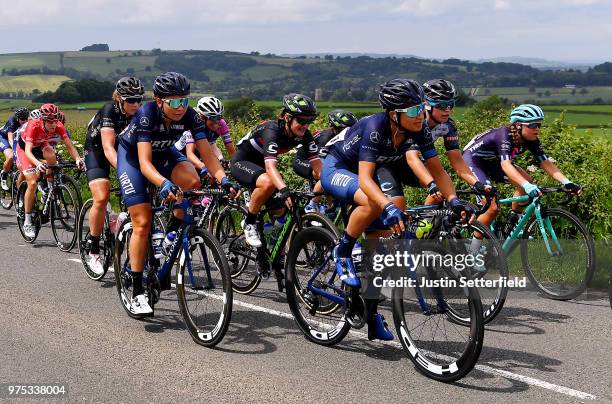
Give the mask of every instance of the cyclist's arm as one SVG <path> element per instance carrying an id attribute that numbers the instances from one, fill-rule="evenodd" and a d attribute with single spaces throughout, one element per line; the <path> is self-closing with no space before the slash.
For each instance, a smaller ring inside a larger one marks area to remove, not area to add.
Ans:
<path id="1" fill-rule="evenodd" d="M 101 130 L 101 140 L 104 154 L 107 159 L 114 168 L 118 167 L 117 166 L 117 153 L 115 149 L 115 142 L 116 136 L 114 128 L 103 127 Z"/>
<path id="2" fill-rule="evenodd" d="M 185 147 L 185 151 L 187 159 L 193 164 L 198 171 L 205 167 L 204 163 L 199 159 L 195 153 L 195 144 L 193 143 L 188 143 Z"/>
<path id="3" fill-rule="evenodd" d="M 426 186 L 431 183 L 434 179 L 427 168 L 423 163 L 419 156 L 419 152 L 416 150 L 409 150 L 405 155 L 407 163 L 412 170 L 415 175 L 420 181 L 421 185 Z"/>
<path id="4" fill-rule="evenodd" d="M 556 180 L 560 182 L 567 180 L 565 176 L 552 161 L 548 160 L 545 160 L 540 163 L 540 167 L 549 175 Z"/>
<path id="5" fill-rule="evenodd" d="M 455 172 L 467 183 L 472 186 L 478 181 L 471 171 L 463 158 L 460 150 L 451 150 L 446 153 L 449 159 L 451 165 Z"/>
<path id="6" fill-rule="evenodd" d="M 152 159 L 153 154 L 152 147 L 150 142 L 138 142 L 137 145 L 139 164 L 140 169 L 142 173 L 147 179 L 148 181 L 152 183 L 158 187 L 167 179 L 159 173 L 153 164 Z"/>
<path id="7" fill-rule="evenodd" d="M 207 139 L 205 138 L 201 138 L 195 141 L 195 144 L 200 154 L 202 160 L 204 164 L 209 171 L 210 174 L 220 182 L 225 177 L 226 177 L 224 169 L 222 167 L 220 162 L 214 154 Z"/>
<path id="8" fill-rule="evenodd" d="M 392 201 L 386 197 L 374 179 L 376 167 L 376 163 L 364 161 L 360 161 L 358 167 L 358 173 L 359 187 L 366 195 L 368 199 L 382 208 L 383 208 Z"/>
<path id="9" fill-rule="evenodd" d="M 519 171 L 513 165 L 511 160 L 501 160 L 501 167 L 504 173 L 512 183 L 521 185 L 527 181 Z"/>
<path id="10" fill-rule="evenodd" d="M 80 156 L 76 148 L 69 137 L 65 135 L 62 139 L 70 156 L 76 161 L 80 159 Z"/>
<path id="11" fill-rule="evenodd" d="M 310 162 L 313 172 L 313 176 L 315 180 L 319 180 L 320 179 L 320 175 L 322 168 L 322 163 L 321 159 L 315 159 Z"/>
<path id="12" fill-rule="evenodd" d="M 448 174 L 444 169 L 438 156 L 436 155 L 426 160 L 427 166 L 436 183 L 441 192 L 446 198 L 449 202 L 450 201 L 456 198 L 455 188 Z"/>
<path id="13" fill-rule="evenodd" d="M 219 160 L 223 159 L 223 155 L 216 143 L 209 143 L 210 146 L 216 158 Z"/>
<path id="14" fill-rule="evenodd" d="M 231 142 L 229 143 L 225 143 L 225 147 L 228 153 L 230 159 L 233 157 L 236 151 L 234 144 Z"/>
<path id="15" fill-rule="evenodd" d="M 14 137 L 14 133 L 11 131 L 10 130 L 7 134 L 7 138 L 9 142 L 9 145 L 12 145 L 13 143 Z"/>

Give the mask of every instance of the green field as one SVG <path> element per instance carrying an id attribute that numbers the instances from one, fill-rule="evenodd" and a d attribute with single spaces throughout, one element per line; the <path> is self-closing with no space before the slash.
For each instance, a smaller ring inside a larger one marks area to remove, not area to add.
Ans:
<path id="1" fill-rule="evenodd" d="M 612 87 L 590 86 L 586 87 L 576 87 L 574 95 L 572 89 L 553 87 L 536 87 L 536 91 L 530 92 L 528 87 L 487 87 L 465 88 L 463 90 L 478 102 L 492 95 L 497 95 L 519 103 L 529 100 L 533 100 L 537 103 L 544 104 L 587 104 L 591 102 L 596 98 L 600 98 L 607 103 L 612 103 Z M 584 95 L 580 93 L 583 88 L 587 91 Z M 551 95 L 546 96 L 547 90 Z"/>
<path id="2" fill-rule="evenodd" d="M 24 75 L 20 76 L 0 76 L 0 93 L 8 93 L 21 91 L 29 95 L 35 88 L 42 92 L 51 91 L 55 91 L 63 81 L 71 80 L 69 77 L 60 75 Z"/>

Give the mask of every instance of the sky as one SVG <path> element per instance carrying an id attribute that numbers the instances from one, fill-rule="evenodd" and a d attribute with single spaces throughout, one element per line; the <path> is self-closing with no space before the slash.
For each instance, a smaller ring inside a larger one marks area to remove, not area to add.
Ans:
<path id="1" fill-rule="evenodd" d="M 612 60 L 612 0 L 282 0 L 0 0 L 0 53 L 77 50 L 92 43 L 108 43 L 112 50 L 150 49 L 154 48 L 220 50 L 282 54 L 309 53 L 384 53 L 407 54 L 433 58 L 477 59 L 510 56 L 533 57 L 564 61 L 593 61 Z"/>

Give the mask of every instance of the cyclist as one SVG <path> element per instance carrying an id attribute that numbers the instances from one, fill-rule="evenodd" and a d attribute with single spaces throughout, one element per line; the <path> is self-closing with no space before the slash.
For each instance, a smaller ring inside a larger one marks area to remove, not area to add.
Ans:
<path id="1" fill-rule="evenodd" d="M 53 181 L 53 172 L 47 168 L 57 164 L 55 150 L 48 140 L 58 135 L 65 144 L 68 152 L 81 170 L 85 167 L 84 160 L 79 156 L 78 152 L 68 137 L 65 128 L 59 120 L 59 108 L 53 104 L 43 104 L 40 108 L 41 118 L 29 121 L 17 144 L 17 154 L 20 167 L 27 183 L 24 205 L 25 210 L 24 233 L 27 237 L 35 237 L 35 231 L 32 221 L 32 214 L 38 181 L 40 172 L 46 172 L 47 181 Z"/>
<path id="2" fill-rule="evenodd" d="M 327 116 L 330 127 L 313 133 L 313 138 L 319 149 L 319 155 L 323 160 L 328 152 L 325 145 L 343 130 L 351 126 L 357 122 L 357 118 L 349 111 L 338 109 L 329 112 Z M 308 157 L 307 150 L 299 144 L 294 160 L 293 167 L 295 172 L 300 176 L 310 181 L 317 181 L 313 188 L 313 192 L 322 192 L 323 190 L 318 177 L 315 178 Z M 314 197 L 305 207 L 305 212 L 317 211 L 320 197 Z"/>
<path id="3" fill-rule="evenodd" d="M 308 159 L 314 171 L 313 175 L 318 178 L 321 167 L 321 163 L 318 153 L 318 148 L 308 128 L 315 118 L 317 113 L 315 104 L 310 97 L 299 94 L 291 93 L 283 96 L 283 107 L 280 117 L 275 120 L 264 121 L 249 132 L 238 142 L 236 152 L 231 161 L 231 172 L 241 185 L 253 190 L 248 207 L 248 212 L 243 224 L 246 242 L 253 247 L 260 247 L 261 243 L 255 226 L 257 215 L 262 205 L 278 190 L 280 197 L 290 209 L 292 205 L 290 191 L 277 167 L 277 155 L 285 153 L 301 143 L 306 149 Z M 278 209 L 273 214 L 281 214 L 282 210 Z"/>
<path id="4" fill-rule="evenodd" d="M 423 85 L 425 99 L 426 121 L 434 142 L 439 138 L 443 138 L 445 151 L 450 163 L 455 172 L 477 192 L 480 194 L 492 194 L 495 190 L 490 186 L 485 185 L 476 178 L 463 159 L 459 142 L 459 136 L 454 122 L 450 115 L 455 105 L 458 95 L 456 88 L 451 82 L 443 79 L 435 79 L 427 81 Z M 441 196 L 434 181 L 427 182 L 427 187 L 429 194 L 424 204 L 430 204 L 441 201 Z"/>
<path id="5" fill-rule="evenodd" d="M 14 110 L 14 113 L 8 120 L 0 130 L 0 151 L 2 151 L 5 157 L 5 160 L 0 173 L 0 185 L 6 192 L 8 189 L 7 176 L 13 165 L 13 153 L 12 146 L 14 138 L 14 134 L 23 124 L 27 122 L 29 111 L 26 107 L 19 107 Z"/>
<path id="6" fill-rule="evenodd" d="M 198 102 L 195 110 L 206 123 L 206 127 L 196 140 L 190 131 L 185 131 L 181 137 L 175 144 L 175 148 L 185 155 L 190 162 L 194 165 L 202 177 L 207 177 L 209 171 L 199 157 L 199 152 L 196 148 L 196 143 L 198 140 L 205 139 L 209 142 L 210 148 L 219 161 L 223 161 L 223 155 L 216 144 L 216 140 L 221 136 L 230 158 L 235 154 L 235 150 L 226 121 L 223 119 L 224 107 L 221 101 L 214 97 L 202 97 Z"/>
<path id="7" fill-rule="evenodd" d="M 117 153 L 117 173 L 121 188 L 122 197 L 131 217 L 132 225 L 132 233 L 129 243 L 129 259 L 132 276 L 133 295 L 131 299 L 131 308 L 135 314 L 151 314 L 152 310 L 145 296 L 142 280 L 152 221 L 152 211 L 147 189 L 149 182 L 160 188 L 159 195 L 166 200 L 174 200 L 179 194 L 179 189 L 189 190 L 200 187 L 198 175 L 193 166 L 172 146 L 186 129 L 199 135 L 205 128 L 205 124 L 199 116 L 189 105 L 190 83 L 184 75 L 174 72 L 167 72 L 156 77 L 153 88 L 154 100 L 143 105 L 120 135 Z M 204 144 L 202 157 L 212 173 L 226 189 L 237 189 L 226 176 L 218 161 L 212 154 L 207 142 L 199 142 Z M 173 216 L 166 227 L 169 232 L 177 230 L 181 224 L 180 217 Z M 175 215 L 180 215 L 180 211 L 175 211 Z M 167 283 L 163 288 L 170 288 Z"/>
<path id="8" fill-rule="evenodd" d="M 442 167 L 431 137 L 424 124 L 423 90 L 415 80 L 395 79 L 382 84 L 378 99 L 384 111 L 362 119 L 328 143 L 329 153 L 324 161 L 321 182 L 325 191 L 339 201 L 356 205 L 338 244 L 333 251 L 337 274 L 347 286 L 359 288 L 361 283 L 355 272 L 355 268 L 351 255 L 357 239 L 380 215 L 384 227 L 392 229 L 395 234 L 404 232 L 403 211 L 405 204 L 401 184 L 418 186 L 418 179 L 406 178 L 407 172 L 398 168 L 400 163 L 408 164 L 415 174 L 424 170 L 429 171 L 454 210 L 460 212 L 469 210 L 464 203 L 457 198 L 451 180 Z M 368 325 L 368 338 L 388 340 L 393 338 L 382 316 L 376 312 L 378 299 L 367 299 Z M 419 151 L 428 164 L 426 169 L 419 157 Z"/>
<path id="9" fill-rule="evenodd" d="M 106 207 L 110 197 L 110 167 L 117 168 L 117 135 L 122 132 L 141 105 L 144 95 L 144 88 L 140 80 L 135 77 L 122 77 L 117 82 L 112 97 L 112 101 L 107 102 L 94 116 L 88 124 L 84 149 L 87 179 L 93 200 L 93 204 L 89 213 L 90 234 L 88 242 L 89 246 L 89 253 L 85 262 L 94 274 L 101 275 L 105 272 L 100 256 L 99 242 L 103 229 Z"/>
<path id="10" fill-rule="evenodd" d="M 509 182 L 515 187 L 514 196 L 527 195 L 534 197 L 542 194 L 530 175 L 520 167 L 513 163 L 513 159 L 528 149 L 542 169 L 553 178 L 563 184 L 565 188 L 576 194 L 580 194 L 582 190 L 581 186 L 568 180 L 543 151 L 539 138 L 540 130 L 544 116 L 543 110 L 538 106 L 531 104 L 522 104 L 512 110 L 510 117 L 510 125 L 490 130 L 476 136 L 464 147 L 464 160 L 481 183 L 490 185 L 492 180 L 500 183 Z M 499 213 L 498 205 L 493 201 L 489 209 L 479 217 L 479 221 L 487 225 L 491 223 Z M 516 223 L 525 204 L 513 203 L 511 215 L 509 219 L 510 224 Z"/>

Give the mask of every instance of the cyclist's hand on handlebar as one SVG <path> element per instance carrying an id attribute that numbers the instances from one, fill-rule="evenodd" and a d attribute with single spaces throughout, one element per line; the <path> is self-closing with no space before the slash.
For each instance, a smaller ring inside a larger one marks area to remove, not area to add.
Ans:
<path id="1" fill-rule="evenodd" d="M 162 198 L 167 202 L 172 200 L 176 200 L 179 193 L 179 188 L 173 183 L 170 180 L 166 179 L 162 184 L 159 193 Z"/>
<path id="2" fill-rule="evenodd" d="M 455 198 L 450 201 L 450 208 L 456 215 L 460 216 L 464 222 L 472 216 L 474 212 L 472 206 L 464 201 L 463 201 L 458 198 Z"/>
<path id="3" fill-rule="evenodd" d="M 428 194 L 433 197 L 436 203 L 441 203 L 444 199 L 442 194 L 436 184 L 435 181 L 431 181 L 428 185 L 427 188 Z"/>
<path id="4" fill-rule="evenodd" d="M 293 205 L 293 202 L 291 197 L 291 193 L 290 189 L 286 186 L 280 190 L 279 191 L 280 196 L 281 200 L 285 203 L 285 205 L 288 209 L 292 209 Z"/>
<path id="5" fill-rule="evenodd" d="M 222 181 L 221 179 L 221 184 L 222 188 L 229 192 L 232 197 L 236 197 L 238 193 L 240 190 L 240 185 L 231 181 L 230 181 L 228 177 L 223 177 Z"/>
<path id="6" fill-rule="evenodd" d="M 383 209 L 381 216 L 384 225 L 389 226 L 392 230 L 394 234 L 400 234 L 405 231 L 404 215 L 400 208 L 397 207 L 394 203 L 390 202 Z"/>
<path id="7" fill-rule="evenodd" d="M 86 170 L 86 166 L 84 158 L 80 158 L 76 160 L 76 165 L 78 170 L 84 171 Z"/>
<path id="8" fill-rule="evenodd" d="M 46 172 L 47 168 L 48 168 L 47 164 L 43 163 L 44 162 L 39 162 L 36 166 L 36 170 L 43 173 Z"/>
<path id="9" fill-rule="evenodd" d="M 572 182 L 566 182 L 563 186 L 563 188 L 567 191 L 568 191 L 573 195 L 581 195 L 582 193 L 582 186 L 578 184 L 576 184 Z"/>
<path id="10" fill-rule="evenodd" d="M 491 197 L 495 196 L 497 191 L 495 187 L 490 185 L 486 185 L 479 181 L 477 181 L 472 187 L 473 190 L 477 193 L 482 196 L 486 196 Z"/>
<path id="11" fill-rule="evenodd" d="M 542 193 L 538 186 L 529 182 L 522 183 L 522 187 L 529 197 L 534 198 L 538 196 L 542 196 Z"/>

